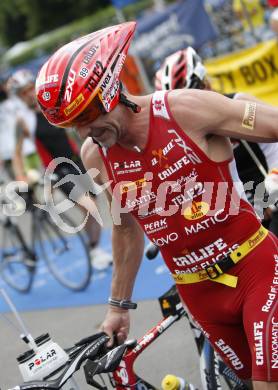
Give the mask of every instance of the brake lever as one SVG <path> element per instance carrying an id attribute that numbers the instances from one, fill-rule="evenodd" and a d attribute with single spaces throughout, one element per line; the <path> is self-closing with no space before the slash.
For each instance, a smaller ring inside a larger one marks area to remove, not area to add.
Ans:
<path id="1" fill-rule="evenodd" d="M 91 378 L 92 379 L 94 375 L 110 372 L 113 372 L 115 369 L 119 364 L 127 348 L 128 347 L 124 344 L 121 345 L 111 350 L 105 355 L 98 360 L 97 361 L 87 360 L 87 361 L 84 366 L 85 373 L 85 377 L 90 379 Z"/>
<path id="2" fill-rule="evenodd" d="M 77 346 L 79 346 L 90 343 L 95 340 L 99 338 L 104 335 L 108 335 L 104 332 L 100 332 L 98 333 L 97 333 L 93 335 L 86 337 L 80 340 L 80 341 L 74 344 Z"/>
<path id="3" fill-rule="evenodd" d="M 119 365 L 126 351 L 127 350 L 133 348 L 137 345 L 137 340 L 128 340 L 123 344 L 111 350 L 105 355 L 96 361 L 89 360 L 85 363 L 84 368 L 85 376 L 87 383 L 93 386 L 95 381 L 93 378 L 95 375 L 105 373 L 114 372 Z"/>
<path id="4" fill-rule="evenodd" d="M 92 346 L 87 351 L 84 355 L 80 361 L 80 363 L 79 368 L 81 364 L 82 363 L 87 360 L 88 361 L 95 359 L 95 358 L 103 347 L 103 352 L 100 354 L 103 355 L 106 351 L 105 346 L 110 339 L 110 338 L 106 333 L 102 332 L 102 336 L 98 337 Z"/>
<path id="5" fill-rule="evenodd" d="M 103 386 L 96 381 L 93 376 L 92 374 L 91 376 L 89 372 L 85 370 L 85 366 L 84 368 L 85 376 L 87 384 L 100 390 L 106 390 L 107 388 L 107 386 Z"/>

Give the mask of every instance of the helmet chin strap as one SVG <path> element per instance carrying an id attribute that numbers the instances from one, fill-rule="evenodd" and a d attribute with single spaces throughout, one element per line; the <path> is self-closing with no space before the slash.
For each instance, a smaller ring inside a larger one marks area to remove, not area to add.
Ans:
<path id="1" fill-rule="evenodd" d="M 134 113 L 139 113 L 141 111 L 141 107 L 136 104 L 137 103 L 132 102 L 121 92 L 120 91 L 119 102 L 123 104 L 129 108 L 131 108 Z"/>

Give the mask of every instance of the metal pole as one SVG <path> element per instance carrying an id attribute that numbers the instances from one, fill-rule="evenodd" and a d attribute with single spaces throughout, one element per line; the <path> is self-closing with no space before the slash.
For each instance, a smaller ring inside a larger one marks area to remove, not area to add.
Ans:
<path id="1" fill-rule="evenodd" d="M 253 160 L 257 167 L 260 171 L 262 175 L 263 175 L 265 179 L 267 175 L 267 173 L 265 169 L 261 163 L 252 149 L 247 142 L 248 141 L 242 140 L 241 141 L 241 142 L 244 146 Z"/>
<path id="2" fill-rule="evenodd" d="M 123 13 L 122 10 L 116 7 L 115 6 L 116 17 L 119 23 L 124 23 L 126 21 Z"/>
<path id="3" fill-rule="evenodd" d="M 255 30 L 252 19 L 250 16 L 250 13 L 248 11 L 244 0 L 240 0 L 240 1 L 243 11 L 244 18 L 245 18 L 248 24 L 249 28 L 251 32 L 251 33 L 258 43 L 259 42 L 261 41 L 261 39 L 255 32 Z"/>

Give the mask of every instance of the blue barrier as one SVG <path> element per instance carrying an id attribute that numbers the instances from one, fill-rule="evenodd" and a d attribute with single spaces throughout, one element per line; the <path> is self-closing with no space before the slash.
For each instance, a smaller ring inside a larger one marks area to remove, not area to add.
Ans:
<path id="1" fill-rule="evenodd" d="M 91 283 L 86 291 L 78 292 L 73 292 L 60 285 L 49 272 L 46 265 L 43 260 L 39 260 L 37 271 L 31 291 L 27 294 L 22 294 L 12 289 L 6 285 L 4 281 L 0 278 L 0 288 L 5 288 L 19 311 L 44 310 L 52 308 L 63 308 L 77 306 L 106 303 L 110 292 L 110 285 L 112 273 L 112 266 L 103 271 L 94 270 Z M 173 283 L 168 271 L 159 255 L 156 259 L 151 261 L 144 259 L 137 277 L 133 296 L 133 300 L 138 301 L 142 300 L 155 299 L 167 289 Z M 102 236 L 100 245 L 104 249 L 111 252 L 111 234 L 109 230 L 104 230 Z M 4 301 L 0 296 L 0 312 L 5 312 L 10 310 Z"/>

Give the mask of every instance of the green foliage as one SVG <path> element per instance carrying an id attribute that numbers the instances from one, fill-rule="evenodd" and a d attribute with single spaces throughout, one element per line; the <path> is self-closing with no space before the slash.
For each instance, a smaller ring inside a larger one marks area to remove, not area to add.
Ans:
<path id="1" fill-rule="evenodd" d="M 115 15 L 115 11 L 113 7 L 107 7 L 107 8 L 87 17 L 50 32 L 41 35 L 28 42 L 28 46 L 21 54 L 8 58 L 4 55 L 2 59 L 3 62 L 7 62 L 11 65 L 17 65 L 33 58 L 52 51 L 71 40 L 90 32 L 116 22 Z"/>
<path id="2" fill-rule="evenodd" d="M 0 35 L 3 42 L 10 46 L 19 41 L 25 41 L 43 33 L 47 32 L 65 25 L 75 20 L 92 14 L 99 9 L 109 5 L 109 0 L 21 0 L 0 0 Z"/>
<path id="3" fill-rule="evenodd" d="M 14 42 L 17 42 L 20 36 L 22 41 L 25 37 L 26 23 L 26 19 L 20 8 L 20 0 L 2 0 L 0 3 L 0 34 L 1 40 L 4 44 L 9 45 Z"/>
<path id="4" fill-rule="evenodd" d="M 2 61 L 11 65 L 17 65 L 27 61 L 44 53 L 52 52 L 54 50 L 58 47 L 75 38 L 82 35 L 119 22 L 114 7 L 108 6 L 89 15 L 47 33 L 45 33 L 29 41 L 28 46 L 21 54 L 8 58 L 4 56 Z M 40 0 L 27 0 L 29 6 L 27 7 L 25 0 L 0 0 L 4 2 L 22 2 L 21 12 L 26 11 L 32 2 L 34 5 L 33 13 L 36 14 L 43 13 L 42 10 L 35 8 L 36 4 L 40 3 L 42 8 L 45 3 L 50 4 L 58 4 L 53 16 L 49 21 L 49 26 L 56 23 L 54 20 L 59 20 L 60 16 L 57 11 L 59 8 L 59 3 L 67 4 L 74 3 L 74 0 Z M 130 5 L 124 9 L 124 18 L 127 20 L 133 20 L 144 10 L 151 7 L 153 3 L 152 0 L 142 0 Z M 28 34 L 32 35 L 34 31 L 38 29 L 36 20 L 40 20 L 43 25 L 42 20 L 47 17 L 44 15 L 40 15 L 33 19 L 33 24 L 29 23 L 28 26 Z M 97 0 L 82 0 L 83 4 L 88 3 L 93 4 Z M 75 0 L 75 6 L 72 10 L 79 8 L 79 0 L 78 0 L 78 7 Z M 0 16 L 2 6 L 0 4 Z M 1 18 L 0 20 L 0 32 L 1 30 Z M 24 40 L 22 37 L 20 40 Z"/>

